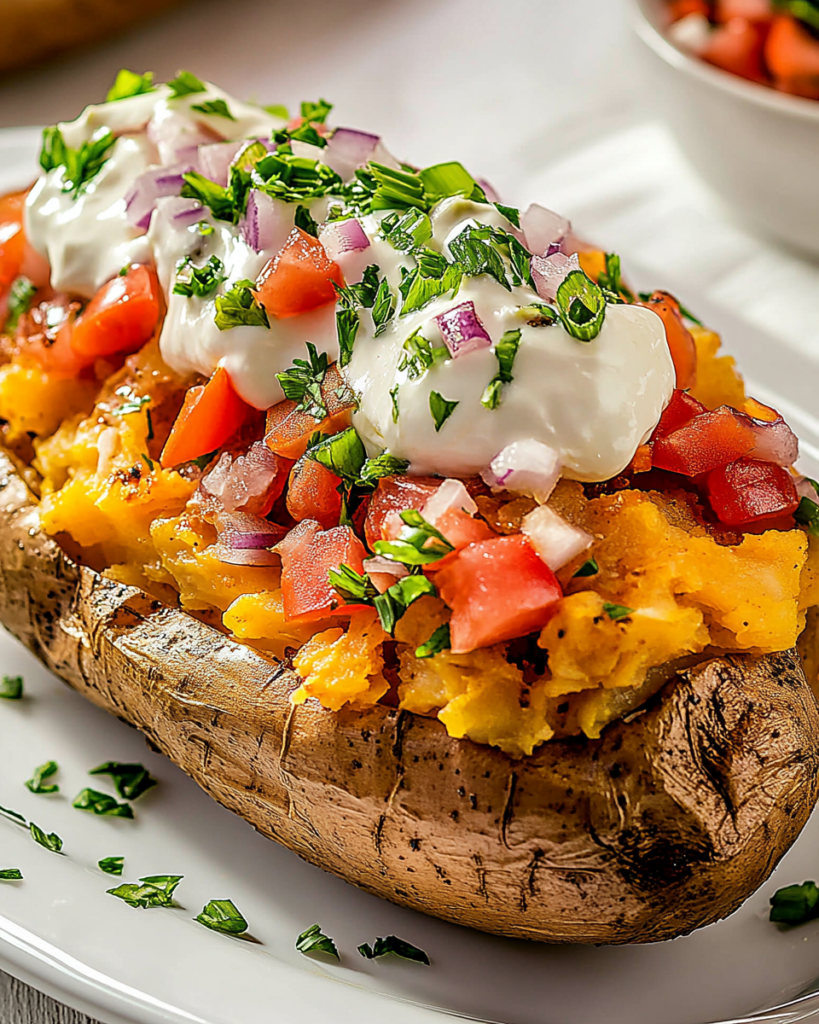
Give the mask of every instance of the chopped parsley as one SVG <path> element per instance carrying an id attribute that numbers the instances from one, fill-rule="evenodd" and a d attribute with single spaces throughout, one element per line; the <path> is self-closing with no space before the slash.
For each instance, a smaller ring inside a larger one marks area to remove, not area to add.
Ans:
<path id="1" fill-rule="evenodd" d="M 11 700 L 18 700 L 22 698 L 24 689 L 24 682 L 22 676 L 12 676 L 4 675 L 0 681 L 0 698 Z"/>
<path id="2" fill-rule="evenodd" d="M 432 205 L 425 193 L 423 181 L 418 174 L 394 169 L 376 162 L 369 162 L 368 170 L 377 186 L 371 197 L 370 206 L 372 210 L 390 210 L 416 207 L 427 212 Z"/>
<path id="3" fill-rule="evenodd" d="M 435 346 L 421 334 L 421 327 L 418 327 L 405 341 L 403 345 L 403 354 L 398 365 L 398 371 L 406 373 L 409 380 L 415 380 L 421 377 L 438 362 L 443 362 L 450 357 L 449 350 L 443 345 Z"/>
<path id="4" fill-rule="evenodd" d="M 112 86 L 106 96 L 106 102 L 112 102 L 156 91 L 156 87 L 153 83 L 153 72 L 148 72 L 141 74 L 123 68 L 118 73 Z"/>
<path id="5" fill-rule="evenodd" d="M 525 319 L 528 325 L 533 327 L 550 326 L 556 323 L 559 318 L 557 311 L 552 307 L 548 305 L 540 303 L 533 303 L 529 305 L 519 307 L 517 315 Z"/>
<path id="6" fill-rule="evenodd" d="M 604 602 L 603 607 L 604 612 L 608 615 L 611 620 L 616 621 L 626 618 L 633 613 L 634 609 L 624 606 L 609 602 Z"/>
<path id="7" fill-rule="evenodd" d="M 0 869 L 0 881 L 12 881 L 23 880 L 22 872 L 17 868 L 9 868 L 7 869 Z"/>
<path id="8" fill-rule="evenodd" d="M 63 840 L 55 833 L 47 833 L 34 823 L 30 822 L 28 827 L 32 838 L 40 845 L 51 852 L 60 853 L 63 847 Z"/>
<path id="9" fill-rule="evenodd" d="M 373 303 L 372 314 L 375 327 L 375 336 L 377 337 L 385 331 L 395 312 L 396 307 L 395 298 L 389 286 L 386 275 L 381 281 Z"/>
<path id="10" fill-rule="evenodd" d="M 17 824 L 25 828 L 28 828 L 28 823 L 25 817 L 17 812 L 7 808 L 0 806 L 0 814 Z"/>
<path id="11" fill-rule="evenodd" d="M 144 408 L 146 413 L 148 429 L 147 440 L 152 440 L 154 435 L 150 406 L 151 399 L 149 395 L 135 396 L 129 387 L 124 387 L 117 390 L 117 395 L 124 397 L 129 396 L 123 404 L 112 411 L 110 415 L 117 416 L 124 416 L 141 412 Z"/>
<path id="12" fill-rule="evenodd" d="M 397 623 L 415 601 L 426 595 L 437 596 L 437 590 L 432 581 L 422 574 L 405 576 L 388 588 L 386 592 L 375 597 L 373 603 L 379 617 L 382 626 L 387 633 L 393 635 Z"/>
<path id="13" fill-rule="evenodd" d="M 611 253 L 605 253 L 605 271 L 598 275 L 597 282 L 600 288 L 610 293 L 615 301 L 621 301 L 621 296 L 625 297 L 628 302 L 635 302 L 635 295 L 624 283 L 622 279 L 621 262 L 619 255 Z"/>
<path id="14" fill-rule="evenodd" d="M 592 556 L 573 574 L 573 578 L 578 578 L 589 577 L 598 574 L 599 568 L 595 558 Z"/>
<path id="15" fill-rule="evenodd" d="M 207 115 L 223 117 L 236 122 L 235 116 L 230 111 L 225 100 L 221 99 L 214 99 L 198 104 L 192 104 L 191 109 L 200 113 Z"/>
<path id="16" fill-rule="evenodd" d="M 329 569 L 329 580 L 331 585 L 347 604 L 372 604 L 379 593 L 367 574 L 362 574 L 343 563 L 337 569 Z"/>
<path id="17" fill-rule="evenodd" d="M 521 340 L 521 329 L 506 331 L 495 347 L 494 352 L 498 362 L 498 372 L 485 389 L 481 401 L 485 407 L 492 410 L 497 409 L 501 403 L 503 386 L 513 381 L 512 370 Z"/>
<path id="18" fill-rule="evenodd" d="M 326 353 L 318 353 L 314 344 L 308 341 L 306 345 L 308 354 L 308 360 L 295 358 L 291 367 L 282 373 L 276 374 L 286 398 L 297 403 L 297 410 L 308 414 L 317 420 L 322 420 L 329 414 L 321 390 L 322 385 L 329 366 L 329 360 Z"/>
<path id="19" fill-rule="evenodd" d="M 770 900 L 771 907 L 769 919 L 773 922 L 795 925 L 802 924 L 819 916 L 819 889 L 814 881 L 806 881 L 801 884 L 796 884 L 780 889 L 774 893 Z"/>
<path id="20" fill-rule="evenodd" d="M 450 628 L 448 622 L 438 627 L 427 641 L 416 649 L 415 656 L 420 659 L 429 658 L 445 650 L 449 650 L 451 645 Z"/>
<path id="21" fill-rule="evenodd" d="M 400 413 L 398 397 L 399 397 L 400 385 L 396 384 L 389 392 L 392 405 L 392 417 L 393 423 L 397 423 L 399 418 Z"/>
<path id="22" fill-rule="evenodd" d="M 279 104 L 272 104 L 261 107 L 264 111 L 272 116 L 280 118 L 286 121 L 290 120 L 290 114 L 289 109 L 287 106 Z"/>
<path id="23" fill-rule="evenodd" d="M 340 961 L 338 950 L 333 939 L 324 934 L 319 924 L 315 924 L 299 935 L 295 944 L 296 950 L 306 955 L 317 952 L 327 954 Z"/>
<path id="24" fill-rule="evenodd" d="M 214 182 L 195 171 L 183 173 L 184 183 L 180 193 L 182 197 L 196 199 L 209 208 L 216 219 L 232 222 L 237 222 L 241 214 L 237 214 L 237 208 L 229 187 L 222 186 Z"/>
<path id="25" fill-rule="evenodd" d="M 378 276 L 378 266 L 372 263 L 364 271 L 360 282 L 344 287 L 335 285 L 339 306 L 336 315 L 338 339 L 340 352 L 339 365 L 344 366 L 349 363 L 360 323 L 359 308 L 373 308 L 381 285 Z"/>
<path id="26" fill-rule="evenodd" d="M 580 341 L 588 342 L 596 338 L 602 328 L 607 304 L 602 289 L 580 269 L 569 273 L 557 289 L 556 304 L 564 328 L 571 336 Z"/>
<path id="27" fill-rule="evenodd" d="M 819 503 L 815 499 L 802 496 L 798 506 L 794 513 L 794 517 L 797 523 L 804 526 L 808 532 L 819 537 Z M 819 483 L 807 477 L 806 480 L 812 487 L 819 497 Z"/>
<path id="28" fill-rule="evenodd" d="M 410 943 L 393 935 L 382 937 L 378 937 L 372 946 L 365 943 L 357 947 L 362 957 L 370 960 L 389 955 L 393 955 L 408 960 L 426 965 L 430 965 L 429 957 L 424 951 Z"/>
<path id="29" fill-rule="evenodd" d="M 115 876 L 121 876 L 124 869 L 124 857 L 120 856 L 113 856 L 101 859 L 98 863 L 98 867 L 105 873 Z"/>
<path id="30" fill-rule="evenodd" d="M 374 553 L 409 566 L 421 566 L 440 560 L 455 549 L 453 545 L 431 524 L 427 522 L 417 510 L 408 510 L 400 513 L 400 518 L 405 524 L 396 540 L 388 541 L 376 541 L 374 545 Z"/>
<path id="31" fill-rule="evenodd" d="M 402 279 L 398 287 L 403 300 L 400 312 L 402 316 L 421 309 L 434 299 L 451 292 L 454 297 L 458 292 L 464 273 L 460 265 L 447 263 L 443 275 L 439 277 L 428 277 L 423 274 L 420 266 L 409 272 L 406 267 L 401 267 Z"/>
<path id="32" fill-rule="evenodd" d="M 248 922 L 230 899 L 211 900 L 194 920 L 208 928 L 222 933 L 236 936 L 246 934 L 248 927 Z"/>
<path id="33" fill-rule="evenodd" d="M 67 145 L 59 128 L 54 126 L 44 129 L 42 147 L 39 160 L 41 167 L 46 171 L 63 168 L 62 191 L 71 193 L 75 199 L 95 176 L 99 173 L 116 141 L 115 136 L 106 128 L 99 128 L 87 142 L 83 142 L 79 148 L 74 148 Z"/>
<path id="34" fill-rule="evenodd" d="M 196 267 L 192 262 L 190 256 L 180 260 L 177 265 L 177 278 L 173 288 L 173 294 L 181 295 L 187 297 L 195 297 L 205 298 L 214 293 L 227 277 L 224 265 L 218 256 L 212 255 L 203 267 Z"/>
<path id="35" fill-rule="evenodd" d="M 486 225 L 475 225 L 469 224 L 449 244 L 449 249 L 466 276 L 489 275 L 505 288 L 510 290 L 505 267 L 499 250 L 493 243 L 495 239 L 495 233 L 492 228 Z M 527 252 L 527 264 L 529 258 Z"/>
<path id="36" fill-rule="evenodd" d="M 8 304 L 8 314 L 4 328 L 7 333 L 15 330 L 22 315 L 28 312 L 37 290 L 36 286 L 26 276 L 19 276 L 13 282 L 9 293 Z"/>
<path id="37" fill-rule="evenodd" d="M 295 227 L 299 228 L 313 237 L 318 238 L 319 228 L 318 224 L 305 206 L 299 205 L 296 210 L 294 221 Z"/>
<path id="38" fill-rule="evenodd" d="M 361 485 L 375 485 L 379 479 L 389 476 L 405 474 L 410 466 L 408 460 L 398 458 L 387 452 L 367 460 L 361 469 L 358 482 Z"/>
<path id="39" fill-rule="evenodd" d="M 137 799 L 149 790 L 157 785 L 157 780 L 152 777 L 147 769 L 141 763 L 125 763 L 109 761 L 90 771 L 89 775 L 106 775 L 110 777 L 118 794 L 123 798 L 132 801 Z"/>
<path id="40" fill-rule="evenodd" d="M 35 768 L 32 778 L 25 782 L 25 786 L 31 792 L 35 794 L 49 794 L 59 791 L 59 785 L 55 784 L 47 784 L 43 781 L 49 778 L 56 774 L 58 770 L 58 764 L 54 761 L 49 761 Z"/>
<path id="41" fill-rule="evenodd" d="M 301 204 L 339 190 L 342 185 L 340 176 L 325 164 L 311 158 L 295 156 L 287 146 L 280 146 L 275 153 L 269 153 L 257 162 L 255 168 L 258 179 L 254 181 L 254 186 L 274 198 L 288 202 Z"/>
<path id="42" fill-rule="evenodd" d="M 494 203 L 495 208 L 515 227 L 519 229 L 520 227 L 520 211 L 516 208 L 504 205 L 500 203 Z"/>
<path id="43" fill-rule="evenodd" d="M 128 818 L 134 818 L 134 812 L 128 803 L 120 803 L 114 798 L 107 794 L 85 787 L 74 800 L 72 806 L 77 809 L 92 811 L 95 815 Z"/>
<path id="44" fill-rule="evenodd" d="M 269 328 L 270 324 L 266 310 L 258 302 L 251 291 L 257 286 L 254 281 L 244 279 L 238 281 L 222 296 L 217 296 L 215 303 L 216 309 L 215 322 L 218 328 L 223 331 L 240 326 L 256 326 Z"/>
<path id="45" fill-rule="evenodd" d="M 428 201 L 432 204 L 444 198 L 457 195 L 463 195 L 470 198 L 476 198 L 480 202 L 486 202 L 486 197 L 473 178 L 461 163 L 454 161 L 430 166 L 421 171 L 418 176 L 423 184 Z"/>
<path id="46" fill-rule="evenodd" d="M 435 425 L 436 432 L 439 432 L 459 404 L 459 401 L 451 401 L 444 398 L 439 392 L 431 391 L 429 398 L 430 411 Z"/>
<path id="47" fill-rule="evenodd" d="M 180 71 L 175 79 L 167 82 L 167 86 L 172 90 L 172 98 L 176 98 L 207 91 L 207 86 L 203 81 L 188 71 Z"/>
<path id="48" fill-rule="evenodd" d="M 146 909 L 160 907 L 170 907 L 175 906 L 173 896 L 175 891 L 184 876 L 163 875 L 165 876 L 147 876 L 140 879 L 138 883 L 125 883 L 106 892 L 122 900 L 132 907 Z"/>
<path id="49" fill-rule="evenodd" d="M 323 99 L 319 99 L 317 102 L 303 101 L 300 106 L 300 112 L 302 117 L 306 122 L 321 123 L 325 123 L 327 117 L 333 108 L 333 104 Z"/>
<path id="50" fill-rule="evenodd" d="M 424 245 L 432 236 L 432 229 L 430 219 L 426 213 L 416 208 L 412 208 L 404 213 L 395 212 L 382 219 L 380 227 L 381 231 L 388 242 L 397 250 L 404 253 L 411 253 L 417 248 Z"/>

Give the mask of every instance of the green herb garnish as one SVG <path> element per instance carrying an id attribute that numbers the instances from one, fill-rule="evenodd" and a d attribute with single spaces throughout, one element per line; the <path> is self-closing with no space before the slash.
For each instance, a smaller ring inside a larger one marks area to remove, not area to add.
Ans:
<path id="1" fill-rule="evenodd" d="M 521 339 L 521 329 L 516 329 L 505 332 L 494 348 L 494 352 L 498 362 L 498 372 L 485 389 L 481 401 L 486 408 L 495 410 L 501 403 L 503 385 L 513 382 L 512 368 L 517 354 Z"/>
<path id="2" fill-rule="evenodd" d="M 106 102 L 112 102 L 156 91 L 156 86 L 153 85 L 153 72 L 148 72 L 141 74 L 123 68 L 118 73 L 112 86 L 106 96 Z"/>
<path id="3" fill-rule="evenodd" d="M 235 116 L 230 111 L 225 100 L 221 99 L 214 99 L 198 104 L 192 104 L 191 109 L 206 115 L 217 116 L 223 117 L 236 122 Z"/>
<path id="4" fill-rule="evenodd" d="M 99 172 L 110 155 L 110 151 L 116 142 L 115 136 L 105 128 L 98 129 L 92 136 L 90 141 L 82 143 L 78 149 L 67 145 L 59 128 L 54 126 L 44 129 L 42 147 L 39 160 L 41 167 L 46 171 L 63 167 L 63 178 L 62 191 L 71 193 L 75 199 L 80 193 Z"/>
<path id="5" fill-rule="evenodd" d="M 801 497 L 799 504 L 794 513 L 794 518 L 796 522 L 805 527 L 807 531 L 815 536 L 819 536 L 819 504 L 811 498 L 805 497 Z M 816 490 L 818 485 L 812 480 L 807 480 Z"/>
<path id="6" fill-rule="evenodd" d="M 429 658 L 451 647 L 450 627 L 448 622 L 440 626 L 434 631 L 429 640 L 417 648 L 415 652 L 415 656 L 420 659 Z"/>
<path id="7" fill-rule="evenodd" d="M 295 944 L 296 950 L 304 954 L 319 952 L 327 954 L 340 961 L 340 957 L 337 948 L 333 939 L 324 934 L 319 924 L 315 924 L 299 935 Z"/>
<path id="8" fill-rule="evenodd" d="M 452 414 L 460 401 L 450 401 L 446 399 L 439 393 L 435 391 L 431 391 L 429 398 L 430 411 L 435 425 L 436 432 L 439 432 L 444 424 Z"/>
<path id="9" fill-rule="evenodd" d="M 121 899 L 132 907 L 146 909 L 158 907 L 170 907 L 174 906 L 173 894 L 184 876 L 167 876 L 147 876 L 140 879 L 138 883 L 126 883 L 106 892 Z"/>
<path id="10" fill-rule="evenodd" d="M 296 210 L 294 221 L 295 227 L 299 228 L 313 237 L 318 238 L 319 228 L 318 224 L 305 206 L 299 205 Z"/>
<path id="11" fill-rule="evenodd" d="M 256 326 L 269 328 L 270 324 L 266 310 L 258 302 L 251 291 L 257 286 L 254 281 L 244 279 L 236 282 L 223 296 L 217 296 L 215 301 L 216 309 L 215 322 L 218 328 L 223 331 L 239 326 Z"/>
<path id="12" fill-rule="evenodd" d="M 300 106 L 300 112 L 303 119 L 308 122 L 321 123 L 325 123 L 327 117 L 333 108 L 333 104 L 323 99 L 319 99 L 317 102 L 303 101 Z"/>
<path id="13" fill-rule="evenodd" d="M 329 569 L 329 580 L 331 585 L 339 594 L 347 604 L 372 604 L 379 593 L 367 574 L 362 574 L 345 564 L 341 564 L 337 569 Z"/>
<path id="14" fill-rule="evenodd" d="M 592 556 L 573 574 L 573 578 L 589 577 L 595 575 L 599 572 L 599 567 L 596 559 Z"/>
<path id="15" fill-rule="evenodd" d="M 25 817 L 17 812 L 7 808 L 0 806 L 0 814 L 6 817 L 14 823 L 26 828 L 28 827 L 28 823 Z"/>
<path id="16" fill-rule="evenodd" d="M 194 920 L 211 929 L 229 935 L 241 935 L 247 932 L 248 923 L 232 901 L 226 899 L 210 901 L 203 910 Z"/>
<path id="17" fill-rule="evenodd" d="M 193 74 L 187 71 L 180 71 L 176 78 L 166 83 L 172 92 L 172 98 L 178 98 L 189 95 L 206 91 L 207 87 L 205 83 Z"/>
<path id="18" fill-rule="evenodd" d="M 775 922 L 797 925 L 813 919 L 819 916 L 819 889 L 813 881 L 807 881 L 800 884 L 795 884 L 781 889 L 774 893 L 770 900 L 771 907 L 769 920 Z"/>
<path id="19" fill-rule="evenodd" d="M 398 397 L 400 389 L 400 385 L 396 384 L 389 392 L 392 405 L 392 419 L 394 423 L 397 423 L 399 418 L 400 413 Z"/>
<path id="20" fill-rule="evenodd" d="M 63 847 L 63 840 L 55 833 L 46 833 L 38 826 L 32 822 L 28 826 L 32 838 L 40 845 L 52 852 L 59 853 Z"/>
<path id="21" fill-rule="evenodd" d="M 122 798 L 133 801 L 137 799 L 149 790 L 157 785 L 157 780 L 152 777 L 147 769 L 141 763 L 125 763 L 109 761 L 90 771 L 89 775 L 105 775 L 110 776 L 117 792 Z"/>
<path id="22" fill-rule="evenodd" d="M 19 276 L 13 282 L 9 293 L 8 304 L 8 314 L 4 329 L 7 333 L 16 330 L 20 317 L 29 310 L 37 289 L 35 285 L 25 276 Z"/>
<path id="23" fill-rule="evenodd" d="M 320 390 L 329 366 L 329 360 L 326 353 L 318 353 L 314 344 L 308 341 L 306 345 L 308 353 L 308 360 L 294 358 L 292 367 L 282 373 L 276 374 L 286 398 L 297 403 L 297 410 L 307 413 L 317 420 L 323 420 L 329 414 Z"/>
<path id="24" fill-rule="evenodd" d="M 130 805 L 126 803 L 120 803 L 114 798 L 107 794 L 85 787 L 74 800 L 72 806 L 77 809 L 90 810 L 96 815 L 129 818 L 133 818 L 134 814 Z"/>
<path id="25" fill-rule="evenodd" d="M 358 484 L 373 486 L 384 477 L 405 474 L 410 466 L 408 460 L 398 458 L 387 452 L 367 460 L 361 469 Z"/>
<path id="26" fill-rule="evenodd" d="M 431 524 L 427 522 L 418 510 L 409 510 L 399 513 L 404 525 L 396 541 L 376 541 L 374 545 L 375 553 L 409 566 L 421 566 L 441 559 L 454 550 L 453 545 Z"/>
<path id="27" fill-rule="evenodd" d="M 54 761 L 49 761 L 35 768 L 32 778 L 25 782 L 25 786 L 34 794 L 49 794 L 59 791 L 59 785 L 55 784 L 44 784 L 44 780 L 53 776 L 58 770 L 58 764 Z"/>
<path id="28" fill-rule="evenodd" d="M 362 957 L 370 960 L 389 955 L 394 955 L 404 959 L 430 966 L 430 959 L 423 950 L 393 935 L 382 937 L 377 938 L 372 946 L 366 943 L 358 946 L 358 950 Z"/>
<path id="29" fill-rule="evenodd" d="M 517 228 L 520 229 L 520 212 L 518 209 L 498 203 L 494 203 L 495 208 L 509 221 Z"/>
<path id="30" fill-rule="evenodd" d="M 11 700 L 18 700 L 22 698 L 23 694 L 24 682 L 22 676 L 12 676 L 4 675 L 0 681 L 0 698 Z"/>
<path id="31" fill-rule="evenodd" d="M 262 107 L 263 110 L 272 116 L 280 118 L 286 121 L 290 121 L 290 114 L 289 109 L 287 106 L 279 104 L 270 104 Z"/>
<path id="32" fill-rule="evenodd" d="M 557 289 L 556 303 L 564 329 L 573 337 L 580 341 L 587 342 L 593 340 L 601 331 L 605 317 L 606 303 L 602 290 L 581 269 L 569 273 Z"/>
<path id="33" fill-rule="evenodd" d="M 398 372 L 406 372 L 408 379 L 415 380 L 421 377 L 438 362 L 446 361 L 449 357 L 449 352 L 445 345 L 435 346 L 421 334 L 421 327 L 418 327 L 405 341 L 403 345 L 403 354 L 398 366 Z"/>
<path id="34" fill-rule="evenodd" d="M 397 623 L 416 600 L 426 595 L 437 596 L 436 586 L 424 575 L 419 574 L 406 576 L 390 587 L 386 592 L 375 597 L 373 603 L 379 617 L 382 626 L 387 633 L 393 635 Z"/>
<path id="35" fill-rule="evenodd" d="M 629 303 L 635 302 L 635 295 L 624 283 L 622 279 L 621 261 L 619 255 L 612 253 L 605 253 L 605 271 L 598 275 L 597 282 L 600 288 L 610 292 L 617 300 L 623 295 Z"/>
<path id="36" fill-rule="evenodd" d="M 611 620 L 616 621 L 626 618 L 634 612 L 634 609 L 624 606 L 609 602 L 604 602 L 603 607 L 604 612 L 608 615 Z"/>
<path id="37" fill-rule="evenodd" d="M 396 306 L 395 299 L 386 277 L 381 280 L 372 308 L 372 315 L 375 327 L 374 333 L 376 337 L 383 333 L 394 314 Z"/>
<path id="38" fill-rule="evenodd" d="M 417 248 L 424 245 L 432 236 L 432 229 L 430 219 L 426 213 L 416 208 L 411 208 L 402 214 L 398 212 L 389 215 L 381 221 L 380 229 L 384 236 L 396 250 L 406 253 L 412 252 Z"/>
<path id="39" fill-rule="evenodd" d="M 173 288 L 173 293 L 187 297 L 195 297 L 205 298 L 214 293 L 222 282 L 226 281 L 227 275 L 224 265 L 217 256 L 212 255 L 204 266 L 196 267 L 188 256 L 177 263 L 177 278 Z"/>
<path id="40" fill-rule="evenodd" d="M 120 856 L 114 856 L 101 859 L 98 863 L 100 870 L 107 874 L 115 876 L 121 876 L 124 868 L 124 857 Z"/>
<path id="41" fill-rule="evenodd" d="M 192 198 L 197 200 L 209 208 L 216 219 L 232 222 L 237 222 L 239 218 L 231 191 L 228 187 L 222 186 L 205 177 L 198 172 L 193 171 L 182 174 L 184 183 L 180 193 L 181 197 Z"/>
<path id="42" fill-rule="evenodd" d="M 23 880 L 22 872 L 17 868 L 9 868 L 7 869 L 0 869 L 0 881 L 12 881 Z"/>

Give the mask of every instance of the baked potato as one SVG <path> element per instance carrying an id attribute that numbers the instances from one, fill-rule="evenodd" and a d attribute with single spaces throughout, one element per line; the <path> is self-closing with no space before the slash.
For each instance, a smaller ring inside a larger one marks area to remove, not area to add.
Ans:
<path id="1" fill-rule="evenodd" d="M 133 74 L 132 93 L 45 133 L 41 177 L 29 192 L 0 199 L 0 420 L 0 620 L 69 685 L 140 730 L 219 801 L 304 858 L 384 898 L 476 929 L 551 942 L 626 943 L 673 938 L 729 914 L 765 880 L 804 826 L 816 800 L 819 727 L 813 623 L 819 603 L 819 509 L 812 483 L 791 473 L 798 442 L 779 414 L 747 397 L 732 359 L 663 292 L 635 300 L 612 257 L 580 246 L 555 214 L 497 205 L 460 164 L 401 169 L 373 135 L 326 128 L 328 103 L 306 103 L 295 121 L 239 102 L 186 72 L 164 87 Z M 196 170 L 179 169 L 179 136 L 195 157 Z"/>

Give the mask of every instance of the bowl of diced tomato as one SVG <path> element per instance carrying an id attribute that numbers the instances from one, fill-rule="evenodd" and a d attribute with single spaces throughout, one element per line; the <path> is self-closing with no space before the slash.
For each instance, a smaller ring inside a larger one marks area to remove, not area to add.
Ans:
<path id="1" fill-rule="evenodd" d="M 804 252 L 819 255 L 819 188 L 815 185 L 819 163 L 819 0 L 631 0 L 633 22 L 648 78 L 650 94 L 667 121 L 686 157 L 731 213 L 748 226 Z"/>

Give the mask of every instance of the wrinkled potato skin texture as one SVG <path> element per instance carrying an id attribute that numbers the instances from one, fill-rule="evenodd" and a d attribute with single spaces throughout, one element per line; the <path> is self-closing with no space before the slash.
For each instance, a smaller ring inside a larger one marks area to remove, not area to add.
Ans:
<path id="1" fill-rule="evenodd" d="M 765 880 L 804 826 L 817 796 L 819 713 L 795 652 L 714 659 L 673 679 L 634 720 L 611 725 L 597 742 L 583 739 L 545 743 L 532 757 L 516 761 L 491 748 L 449 738 L 439 721 L 383 707 L 333 714 L 307 704 L 293 709 L 288 698 L 299 683 L 291 671 L 141 592 L 77 567 L 39 528 L 30 493 L 8 459 L 0 455 L 0 618 L 45 664 L 90 700 L 137 727 L 218 801 L 302 857 L 381 897 L 445 919 L 499 934 L 553 942 L 618 943 L 655 941 L 683 934 L 731 913 Z"/>

